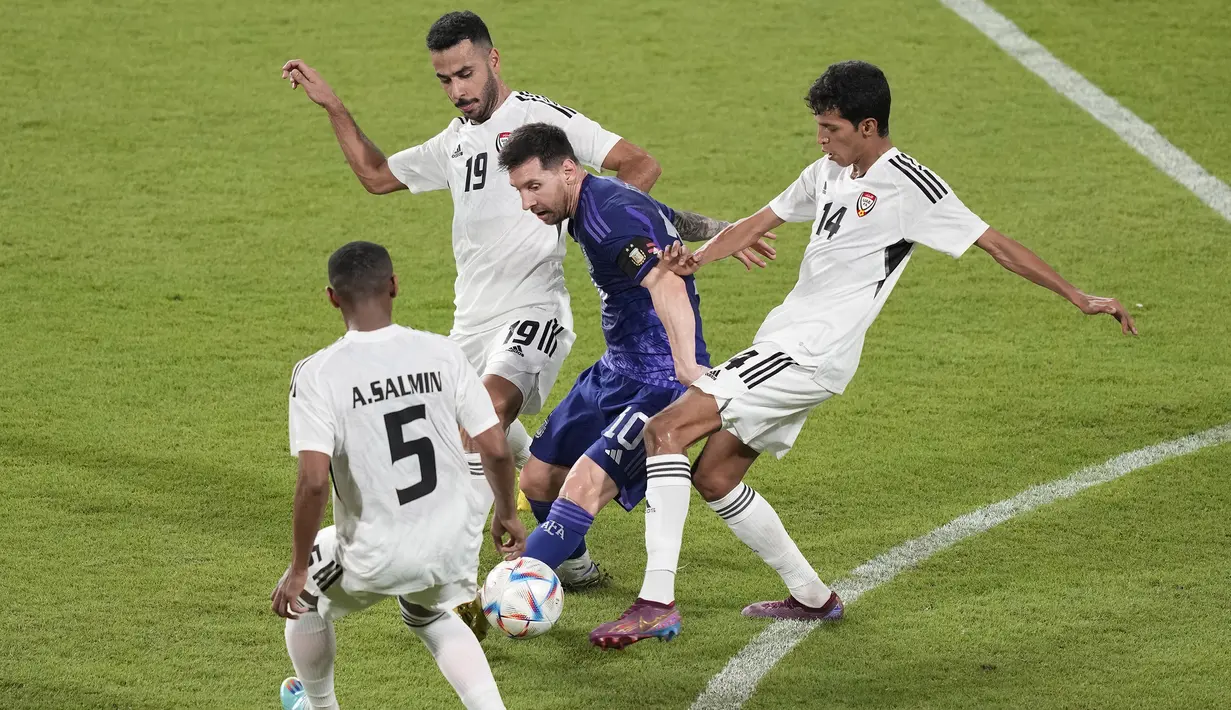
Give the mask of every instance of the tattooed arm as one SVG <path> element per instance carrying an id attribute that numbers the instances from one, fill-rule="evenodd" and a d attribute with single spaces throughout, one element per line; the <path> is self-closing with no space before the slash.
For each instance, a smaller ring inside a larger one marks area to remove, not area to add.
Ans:
<path id="1" fill-rule="evenodd" d="M 728 227 L 730 223 L 705 216 L 697 213 L 679 210 L 675 210 L 673 223 L 682 240 L 692 242 L 709 240 Z M 777 238 L 772 232 L 768 232 L 751 246 L 732 255 L 750 271 L 753 265 L 764 268 L 766 264 L 761 255 L 771 260 L 776 259 L 776 251 L 764 240 Z"/>
<path id="2" fill-rule="evenodd" d="M 700 241 L 706 241 L 716 235 L 723 229 L 729 226 L 728 222 L 713 219 L 700 214 L 676 209 L 673 222 L 682 240 L 691 242 Z"/>

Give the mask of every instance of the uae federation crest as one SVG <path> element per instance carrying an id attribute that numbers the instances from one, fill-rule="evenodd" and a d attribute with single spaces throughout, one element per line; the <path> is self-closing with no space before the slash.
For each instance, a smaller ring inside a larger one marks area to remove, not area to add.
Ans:
<path id="1" fill-rule="evenodd" d="M 501 152 L 508 142 L 512 132 L 502 132 L 498 134 L 495 144 L 497 152 Z"/>
<path id="2" fill-rule="evenodd" d="M 858 198 L 856 206 L 856 212 L 859 218 L 865 216 L 874 208 L 877 201 L 877 197 L 873 193 L 865 191 Z"/>

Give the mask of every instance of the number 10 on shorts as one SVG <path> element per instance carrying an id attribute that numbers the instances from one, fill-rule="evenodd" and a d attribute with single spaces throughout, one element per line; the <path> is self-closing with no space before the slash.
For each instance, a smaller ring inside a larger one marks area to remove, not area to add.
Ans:
<path id="1" fill-rule="evenodd" d="M 642 412 L 634 411 L 630 407 L 623 410 L 607 429 L 602 432 L 604 437 L 609 439 L 614 438 L 625 449 L 629 451 L 635 450 L 643 441 L 645 424 L 649 421 L 649 417 Z M 637 431 L 634 438 L 630 442 L 629 437 L 635 427 Z"/>

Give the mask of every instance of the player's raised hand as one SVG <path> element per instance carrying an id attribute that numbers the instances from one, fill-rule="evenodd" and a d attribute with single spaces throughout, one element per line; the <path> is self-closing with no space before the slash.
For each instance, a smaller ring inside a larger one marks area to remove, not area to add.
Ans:
<path id="1" fill-rule="evenodd" d="M 732 255 L 751 272 L 753 266 L 764 268 L 768 265 L 759 257 L 762 256 L 770 260 L 776 259 L 776 249 L 765 240 L 776 240 L 776 234 L 767 231 L 754 245 Z"/>
<path id="2" fill-rule="evenodd" d="M 288 568 L 271 594 L 273 612 L 281 617 L 289 619 L 298 619 L 300 615 L 311 610 L 299 599 L 306 583 L 307 570 L 296 572 Z"/>
<path id="3" fill-rule="evenodd" d="M 327 108 L 339 102 L 332 89 L 323 79 L 318 72 L 301 60 L 295 59 L 286 62 L 282 68 L 282 78 L 288 80 L 292 89 L 302 86 L 305 92 L 312 101 L 323 107 Z"/>
<path id="4" fill-rule="evenodd" d="M 1138 335 L 1134 320 L 1118 300 L 1111 298 L 1082 294 L 1083 299 L 1079 306 L 1083 313 L 1089 315 L 1104 314 L 1110 314 L 1120 323 L 1123 334 Z"/>
<path id="5" fill-rule="evenodd" d="M 522 556 L 525 550 L 527 534 L 524 526 L 515 512 L 509 516 L 494 515 L 491 524 L 491 535 L 497 551 L 509 560 L 515 559 Z M 506 534 L 509 539 L 506 543 Z"/>
<path id="6" fill-rule="evenodd" d="M 680 276 L 686 276 L 695 273 L 700 266 L 692 252 L 682 243 L 675 243 L 659 253 L 659 260 L 666 268 Z"/>

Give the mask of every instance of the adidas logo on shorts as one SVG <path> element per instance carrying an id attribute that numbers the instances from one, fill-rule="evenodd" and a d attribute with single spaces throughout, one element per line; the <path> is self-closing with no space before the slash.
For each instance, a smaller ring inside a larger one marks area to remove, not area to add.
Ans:
<path id="1" fill-rule="evenodd" d="M 608 449 L 604 451 L 616 464 L 620 464 L 622 457 L 622 451 L 617 449 Z"/>
<path id="2" fill-rule="evenodd" d="M 508 352 L 512 352 L 519 356 L 524 357 L 524 352 L 520 345 L 514 345 L 506 350 Z"/>

